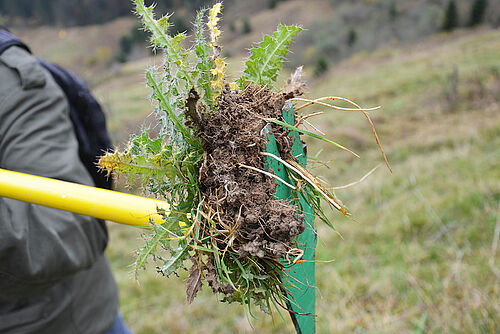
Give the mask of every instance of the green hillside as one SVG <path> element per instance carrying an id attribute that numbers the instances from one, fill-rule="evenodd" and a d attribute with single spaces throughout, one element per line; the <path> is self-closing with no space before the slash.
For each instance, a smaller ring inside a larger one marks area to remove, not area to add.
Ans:
<path id="1" fill-rule="evenodd" d="M 352 221 L 332 212 L 338 233 L 320 225 L 317 258 L 336 261 L 317 265 L 318 285 L 318 333 L 497 333 L 500 329 L 500 251 L 498 246 L 500 229 L 500 84 L 500 30 L 480 29 L 432 37 L 411 48 L 384 48 L 372 53 L 360 53 L 338 65 L 308 87 L 307 97 L 346 96 L 365 106 L 382 105 L 372 116 L 394 171 L 392 175 L 386 170 L 367 123 L 361 114 L 327 112 L 315 121 L 316 126 L 331 138 L 349 146 L 362 156 L 358 159 L 326 146 L 309 143 L 309 154 L 314 155 L 321 147 L 323 160 L 334 158 L 331 169 L 321 168 L 316 171 L 338 187 L 356 181 L 376 166 L 381 166 L 362 182 L 346 189 L 337 189 L 337 194 L 355 215 Z M 162 278 L 153 268 L 140 274 L 136 282 L 132 274 L 133 248 L 141 244 L 139 230 L 113 225 L 108 253 L 121 289 L 122 311 L 127 322 L 135 333 L 217 333 L 252 332 L 241 306 L 218 304 L 208 288 L 189 307 L 185 301 L 184 278 Z M 155 62 L 155 58 L 127 64 L 118 75 L 100 83 L 94 90 L 110 111 L 110 125 L 116 139 L 125 141 L 124 132 L 138 127 L 151 108 L 141 76 L 147 63 Z M 272 319 L 256 311 L 253 325 L 256 333 L 283 333 L 292 330 L 285 313 L 286 326 L 278 313 Z"/>

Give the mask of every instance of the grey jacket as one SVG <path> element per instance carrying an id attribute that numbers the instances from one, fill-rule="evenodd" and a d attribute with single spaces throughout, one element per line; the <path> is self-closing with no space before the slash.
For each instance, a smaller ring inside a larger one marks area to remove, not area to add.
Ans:
<path id="1" fill-rule="evenodd" d="M 107 234 L 104 225 L 92 218 L 0 197 L 0 333 L 29 333 L 46 334 L 69 333 L 92 334 L 106 333 L 111 327 L 117 315 L 118 303 L 117 287 L 103 252 L 107 244 Z M 78 157 L 77 143 L 68 114 L 68 105 L 63 93 L 46 70 L 40 65 L 34 57 L 21 48 L 11 47 L 0 56 L 0 168 L 90 185 L 93 181 Z"/>

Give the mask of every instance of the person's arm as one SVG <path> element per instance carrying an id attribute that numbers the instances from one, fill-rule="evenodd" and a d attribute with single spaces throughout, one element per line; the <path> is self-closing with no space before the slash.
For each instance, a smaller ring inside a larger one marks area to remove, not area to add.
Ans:
<path id="1" fill-rule="evenodd" d="M 39 65 L 34 57 L 23 50 L 13 46 L 0 56 L 0 168 L 79 183 L 92 185 L 92 179 L 78 158 L 78 146 L 68 114 L 68 106 L 62 91 L 53 80 L 48 72 Z M 67 212 L 0 197 L 0 289 L 2 298 L 18 298 L 37 294 L 76 272 L 89 268 L 102 255 L 107 243 L 107 234 L 105 228 L 96 219 Z"/>

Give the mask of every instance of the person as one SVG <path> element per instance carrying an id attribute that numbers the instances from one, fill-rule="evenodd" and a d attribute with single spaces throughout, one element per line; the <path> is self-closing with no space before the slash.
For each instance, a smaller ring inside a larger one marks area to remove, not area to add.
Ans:
<path id="1" fill-rule="evenodd" d="M 108 233 L 104 223 L 90 217 L 0 197 L 0 333 L 35 333 L 39 334 L 76 333 L 86 334 L 129 333 L 118 313 L 118 289 L 104 252 L 108 242 Z M 68 112 L 68 103 L 63 92 L 47 70 L 43 68 L 35 57 L 21 47 L 11 46 L 0 55 L 0 168 L 93 186 L 93 180 L 78 157 L 78 145 Z"/>

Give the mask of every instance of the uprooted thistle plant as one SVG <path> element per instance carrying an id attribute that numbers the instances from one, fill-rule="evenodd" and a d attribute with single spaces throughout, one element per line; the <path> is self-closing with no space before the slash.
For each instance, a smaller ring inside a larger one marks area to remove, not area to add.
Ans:
<path id="1" fill-rule="evenodd" d="M 298 131 L 347 149 L 323 137 L 298 128 L 300 121 L 293 125 L 286 123 L 281 111 L 286 101 L 300 94 L 301 85 L 297 77 L 293 78 L 289 88 L 281 92 L 272 91 L 292 39 L 302 28 L 295 26 L 279 25 L 274 35 L 266 35 L 261 43 L 253 49 L 241 77 L 233 82 L 226 82 L 225 70 L 226 64 L 221 55 L 219 23 L 222 3 L 216 3 L 212 8 L 198 11 L 192 45 L 187 47 L 186 34 L 169 35 L 170 15 L 155 19 L 152 7 L 145 6 L 143 0 L 136 0 L 136 11 L 141 18 L 145 29 L 151 33 L 151 45 L 164 52 L 163 66 L 147 68 L 146 80 L 152 91 L 151 98 L 156 101 L 156 113 L 159 124 L 159 133 L 153 138 L 147 129 L 131 137 L 127 148 L 123 151 L 110 152 L 101 158 L 100 165 L 105 171 L 125 174 L 131 179 L 139 178 L 148 193 L 169 202 L 169 208 L 157 208 L 164 218 L 163 224 L 151 225 L 152 232 L 145 236 L 145 244 L 138 252 L 136 268 L 143 268 L 149 258 L 159 260 L 158 271 L 167 277 L 188 266 L 187 295 L 188 302 L 192 301 L 205 282 L 227 302 L 237 301 L 248 307 L 252 301 L 267 312 L 272 306 L 285 305 L 287 287 L 283 283 L 284 267 L 287 261 L 300 261 L 300 252 L 295 239 L 304 229 L 303 214 L 298 203 L 299 195 L 309 201 L 318 217 L 330 225 L 320 204 L 320 198 L 346 215 L 346 210 L 329 190 L 320 184 L 317 178 L 296 162 L 287 145 L 286 136 L 291 131 Z M 263 167 L 267 159 L 276 159 L 285 165 L 291 181 L 278 180 L 294 190 L 296 198 L 288 201 L 274 198 L 277 177 Z M 264 152 L 266 139 L 262 134 L 263 127 L 271 128 L 281 148 L 281 156 Z M 324 104 L 323 99 L 306 102 Z M 354 104 L 356 110 L 365 111 Z"/>

